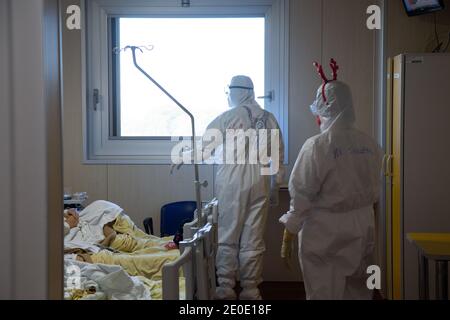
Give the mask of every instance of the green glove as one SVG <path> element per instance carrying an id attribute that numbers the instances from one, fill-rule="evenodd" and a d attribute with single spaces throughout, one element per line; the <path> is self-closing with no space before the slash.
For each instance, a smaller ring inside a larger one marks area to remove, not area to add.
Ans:
<path id="1" fill-rule="evenodd" d="M 281 257 L 285 263 L 288 269 L 292 269 L 292 262 L 291 260 L 293 248 L 293 240 L 295 236 L 292 234 L 286 229 L 284 231 L 282 244 L 281 249 Z"/>

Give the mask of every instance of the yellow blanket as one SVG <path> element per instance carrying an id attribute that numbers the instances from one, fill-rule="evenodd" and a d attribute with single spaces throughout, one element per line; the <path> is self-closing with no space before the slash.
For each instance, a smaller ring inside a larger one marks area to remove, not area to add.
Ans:
<path id="1" fill-rule="evenodd" d="M 120 215 L 116 220 L 113 228 L 117 233 L 115 240 L 111 243 L 111 248 L 121 252 L 137 254 L 148 253 L 166 252 L 167 250 L 164 246 L 173 240 L 169 237 L 165 238 L 161 238 L 147 234 L 138 228 L 130 218 L 125 215 Z"/>
<path id="2" fill-rule="evenodd" d="M 149 235 L 139 229 L 127 215 L 120 215 L 112 228 L 118 233 L 110 247 L 121 253 L 114 253 L 107 250 L 103 250 L 91 256 L 93 263 L 120 265 L 126 272 L 132 276 L 140 276 L 144 283 L 149 287 L 153 299 L 162 299 L 162 268 L 165 264 L 176 260 L 180 254 L 179 250 L 169 250 L 164 246 L 171 241 L 171 238 L 161 238 Z M 184 279 L 180 279 L 180 296 L 184 291 Z M 180 276 L 182 276 L 182 271 L 180 268 Z"/>
<path id="3" fill-rule="evenodd" d="M 142 277 L 138 277 L 144 284 L 149 290 L 152 298 L 152 300 L 162 300 L 162 281 L 160 280 L 155 281 Z M 180 278 L 179 285 L 179 298 L 180 300 L 184 300 L 186 299 L 185 288 L 185 280 L 184 278 Z"/>

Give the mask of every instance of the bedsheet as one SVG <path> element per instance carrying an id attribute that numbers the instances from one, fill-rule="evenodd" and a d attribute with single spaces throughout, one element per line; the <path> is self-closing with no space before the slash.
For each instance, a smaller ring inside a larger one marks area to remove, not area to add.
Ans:
<path id="1" fill-rule="evenodd" d="M 151 300 L 150 287 L 139 278 L 128 275 L 121 267 L 117 266 L 96 264 L 92 264 L 71 260 L 65 259 L 64 263 L 65 271 L 64 275 L 65 287 L 65 299 L 72 300 Z"/>
<path id="2" fill-rule="evenodd" d="M 92 242 L 92 238 L 87 238 L 87 241 L 66 237 L 65 242 L 65 248 L 81 248 L 90 253 L 90 257 L 93 263 L 90 267 L 83 267 L 82 271 L 89 273 L 91 269 L 97 270 L 98 269 L 105 271 L 106 266 L 117 268 L 114 272 L 109 269 L 108 270 L 124 278 L 123 272 L 134 281 L 139 281 L 148 289 L 150 299 L 162 299 L 162 269 L 165 264 L 175 261 L 180 255 L 179 250 L 168 250 L 166 245 L 173 240 L 171 237 L 161 238 L 147 234 L 139 228 L 136 225 L 129 216 L 125 214 L 121 208 L 107 202 L 96 202 L 95 210 L 89 210 L 89 221 L 95 221 L 94 225 L 96 229 L 104 223 L 108 223 L 114 220 L 113 228 L 118 234 L 110 246 L 113 251 L 103 249 L 97 246 L 96 242 Z M 103 293 L 99 293 L 95 295 L 87 295 L 85 291 L 79 290 L 77 291 L 72 291 L 72 296 L 79 299 L 101 299 L 105 298 Z M 180 268 L 180 299 L 185 298 L 185 281 L 182 274 L 182 270 Z M 103 215 L 101 205 L 108 210 L 106 215 Z M 112 276 L 105 275 L 106 279 L 113 279 Z M 73 263 L 84 263 L 72 260 Z M 117 293 L 116 296 L 111 296 L 113 299 L 117 297 Z M 96 214 L 103 217 L 95 217 Z M 124 299 L 130 298 L 125 295 Z"/>

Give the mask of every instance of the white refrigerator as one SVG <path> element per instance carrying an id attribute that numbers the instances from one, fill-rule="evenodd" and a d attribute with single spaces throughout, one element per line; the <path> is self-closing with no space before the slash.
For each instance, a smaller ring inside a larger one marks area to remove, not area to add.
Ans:
<path id="1" fill-rule="evenodd" d="M 450 233 L 450 54 L 419 54 L 404 54 L 388 60 L 388 71 L 387 151 L 385 162 L 387 213 L 387 264 L 388 296 L 393 299 L 419 299 L 418 251 L 407 239 L 407 233 Z M 430 297 L 434 296 L 434 263 L 429 264 L 430 276 Z"/>

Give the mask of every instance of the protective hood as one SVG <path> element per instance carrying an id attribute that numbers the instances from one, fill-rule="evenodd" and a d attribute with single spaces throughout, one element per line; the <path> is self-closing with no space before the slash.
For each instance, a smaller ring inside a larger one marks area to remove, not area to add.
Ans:
<path id="1" fill-rule="evenodd" d="M 228 85 L 229 91 L 228 99 L 229 107 L 232 108 L 239 107 L 245 105 L 249 105 L 256 104 L 254 90 L 254 86 L 252 80 L 246 76 L 240 75 L 232 78 L 229 87 Z"/>
<path id="2" fill-rule="evenodd" d="M 355 121 L 355 116 L 351 91 L 350 87 L 346 84 L 340 81 L 333 81 L 321 85 L 317 91 L 316 99 L 310 107 L 313 114 L 320 117 L 321 123 L 321 133 L 332 127 L 349 127 L 353 125 Z"/>

